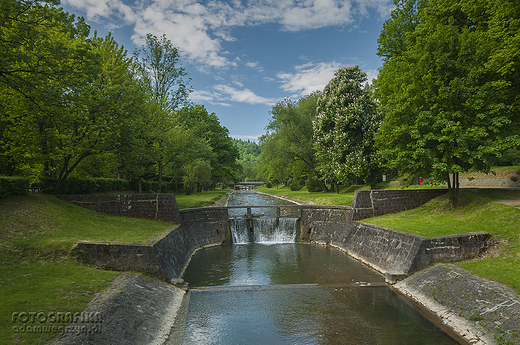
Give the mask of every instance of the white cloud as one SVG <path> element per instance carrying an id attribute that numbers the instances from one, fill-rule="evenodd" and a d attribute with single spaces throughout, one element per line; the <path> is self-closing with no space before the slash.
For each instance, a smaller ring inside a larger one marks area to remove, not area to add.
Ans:
<path id="1" fill-rule="evenodd" d="M 241 83 L 234 83 L 241 88 L 238 88 L 223 84 L 214 85 L 212 91 L 195 91 L 191 93 L 190 98 L 192 101 L 199 102 L 206 102 L 226 106 L 230 106 L 229 102 L 235 102 L 251 104 L 258 104 L 273 105 L 278 100 L 270 98 L 267 98 L 257 95 L 252 91 L 246 88 L 245 89 Z"/>
<path id="2" fill-rule="evenodd" d="M 118 0 L 63 0 L 64 3 L 86 12 L 89 19 L 110 21 L 112 27 L 127 25 L 133 26 L 134 33 L 131 39 L 138 45 L 142 44 L 148 32 L 158 36 L 165 34 L 180 51 L 183 56 L 203 68 L 213 67 L 218 68 L 236 66 L 236 61 L 228 60 L 220 42 L 237 40 L 231 35 L 231 28 L 272 23 L 279 24 L 283 30 L 296 31 L 331 26 L 347 26 L 357 23 L 361 17 L 368 17 L 368 9 L 375 9 L 382 17 L 387 16 L 393 7 L 391 0 L 259 0 L 249 2 L 216 0 L 210 1 L 203 5 L 196 0 L 137 0 L 133 2 Z M 122 23 L 114 23 L 115 17 Z"/>
<path id="3" fill-rule="evenodd" d="M 314 91 L 318 90 L 322 91 L 325 86 L 333 77 L 335 71 L 343 66 L 337 62 L 322 62 L 320 63 L 309 63 L 295 67 L 296 72 L 290 73 L 285 73 L 281 72 L 277 74 L 277 77 L 282 80 L 282 84 L 281 88 L 285 91 L 292 92 L 300 97 L 309 94 Z"/>
<path id="4" fill-rule="evenodd" d="M 256 142 L 258 142 L 258 137 L 259 139 L 260 135 L 256 136 L 246 135 L 235 135 L 231 134 L 230 136 L 235 139 L 248 140 Z"/>
<path id="5" fill-rule="evenodd" d="M 227 85 L 220 84 L 212 86 L 217 92 L 217 93 L 225 98 L 222 100 L 227 100 L 251 104 L 261 104 L 272 105 L 277 101 L 275 100 L 256 95 L 256 94 L 247 88 L 241 89 L 237 89 L 233 87 Z"/>
<path id="6" fill-rule="evenodd" d="M 367 75 L 367 82 L 368 84 L 372 84 L 373 79 L 377 78 L 378 74 L 378 70 L 372 69 L 368 69 L 370 70 L 365 70 L 365 72 Z"/>

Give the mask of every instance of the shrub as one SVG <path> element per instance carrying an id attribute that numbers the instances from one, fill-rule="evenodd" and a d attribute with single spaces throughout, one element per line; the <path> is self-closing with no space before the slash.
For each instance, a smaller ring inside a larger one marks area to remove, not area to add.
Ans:
<path id="1" fill-rule="evenodd" d="M 59 193 L 64 195 L 81 194 L 89 194 L 113 191 L 126 191 L 130 189 L 130 182 L 125 180 L 119 179 L 94 178 L 90 179 L 84 178 L 82 179 L 72 178 L 66 180 Z M 40 184 L 40 190 L 45 193 L 52 193 L 58 180 L 54 178 L 42 178 Z"/>
<path id="2" fill-rule="evenodd" d="M 29 178 L 20 177 L 0 176 L 0 198 L 5 198 L 12 195 L 23 195 L 28 193 L 30 182 Z"/>
<path id="3" fill-rule="evenodd" d="M 318 180 L 316 176 L 309 176 L 305 183 L 306 186 L 308 191 L 311 192 L 318 192 L 322 191 L 322 189 L 318 182 Z"/>

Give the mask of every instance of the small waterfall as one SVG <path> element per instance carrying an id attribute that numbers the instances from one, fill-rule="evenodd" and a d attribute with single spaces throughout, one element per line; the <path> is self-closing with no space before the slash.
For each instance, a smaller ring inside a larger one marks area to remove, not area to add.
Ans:
<path id="1" fill-rule="evenodd" d="M 297 218 L 253 218 L 253 241 L 259 243 L 294 243 L 296 239 L 297 227 Z M 248 220 L 241 218 L 230 218 L 230 226 L 234 244 L 243 244 L 251 242 L 248 226 Z"/>
<path id="2" fill-rule="evenodd" d="M 244 218 L 230 218 L 229 220 L 232 237 L 233 243 L 238 244 L 245 244 L 250 242 L 248 226 L 248 221 Z"/>

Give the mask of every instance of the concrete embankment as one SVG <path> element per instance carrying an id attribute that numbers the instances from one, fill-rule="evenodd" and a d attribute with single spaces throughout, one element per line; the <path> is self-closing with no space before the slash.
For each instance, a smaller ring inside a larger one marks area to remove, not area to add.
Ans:
<path id="1" fill-rule="evenodd" d="M 487 280 L 471 274 L 458 266 L 447 264 L 438 264 L 416 273 L 392 286 L 397 293 L 401 294 L 418 310 L 422 311 L 431 321 L 460 342 L 471 344 L 511 344 L 520 343 L 520 297 L 511 289 L 499 283 Z"/>
<path id="2" fill-rule="evenodd" d="M 90 302 L 85 310 L 63 330 L 62 334 L 56 337 L 50 344 L 58 345 L 94 344 L 98 345 L 121 344 L 164 344 L 168 339 L 179 310 L 181 306 L 185 291 L 170 284 L 159 280 L 135 275 L 123 274 L 116 278 L 110 288 L 99 294 Z"/>

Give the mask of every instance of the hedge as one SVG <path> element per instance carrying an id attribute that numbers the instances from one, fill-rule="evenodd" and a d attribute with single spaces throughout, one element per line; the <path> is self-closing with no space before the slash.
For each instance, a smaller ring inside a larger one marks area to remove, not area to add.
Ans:
<path id="1" fill-rule="evenodd" d="M 0 176 L 0 198 L 5 198 L 12 195 L 22 195 L 27 194 L 29 189 L 30 183 L 30 178 L 20 177 Z"/>
<path id="2" fill-rule="evenodd" d="M 76 178 L 72 178 L 66 180 L 59 193 L 63 195 L 84 194 L 90 194 L 114 191 L 119 191 L 123 192 L 131 190 L 138 191 L 138 181 L 129 181 L 120 179 L 98 178 L 84 178 L 80 179 Z M 40 183 L 40 190 L 45 193 L 52 194 L 58 180 L 53 178 L 43 178 Z M 155 192 L 157 189 L 157 182 L 142 180 L 141 185 L 143 192 Z M 162 182 L 162 192 L 166 193 L 174 191 L 175 185 L 173 182 Z"/>
<path id="3" fill-rule="evenodd" d="M 65 180 L 59 194 L 67 195 L 78 194 L 89 194 L 113 191 L 127 191 L 132 189 L 129 181 L 119 179 L 97 178 L 88 179 L 84 178 L 80 179 L 74 178 Z M 58 180 L 54 178 L 43 178 L 40 183 L 40 190 L 45 193 L 52 193 Z"/>

